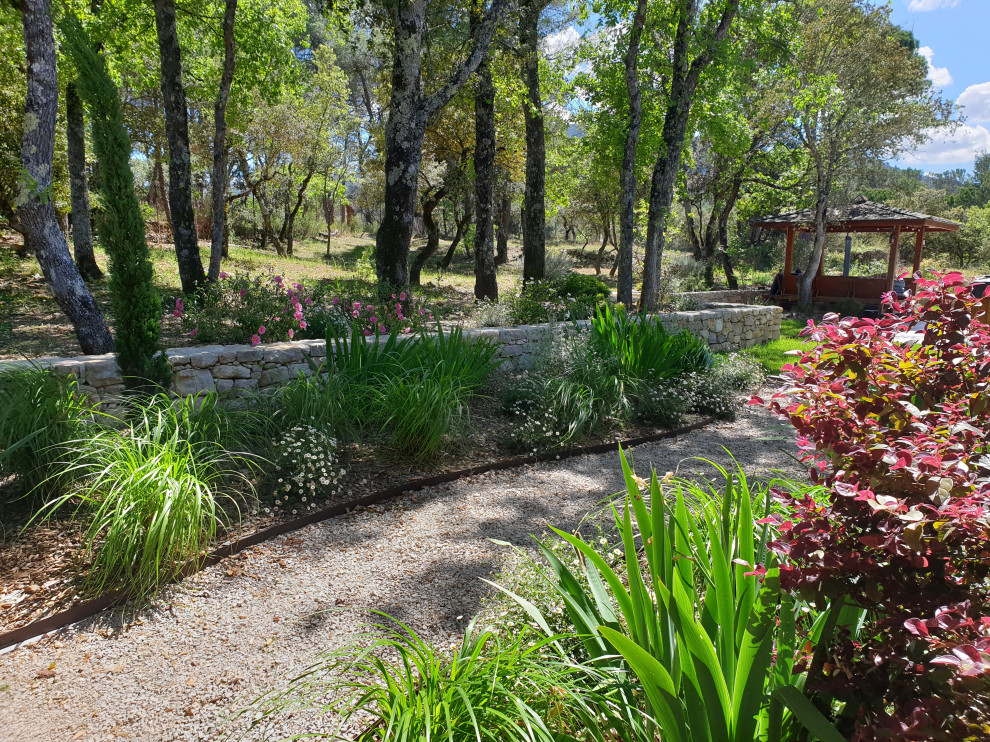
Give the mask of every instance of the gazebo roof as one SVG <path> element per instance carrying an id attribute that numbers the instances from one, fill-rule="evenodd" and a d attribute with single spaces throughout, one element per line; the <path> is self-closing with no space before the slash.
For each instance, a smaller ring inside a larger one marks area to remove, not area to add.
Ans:
<path id="1" fill-rule="evenodd" d="M 950 220 L 894 207 L 870 201 L 860 195 L 846 208 L 829 208 L 827 232 L 889 232 L 900 226 L 901 231 L 954 232 L 960 230 L 961 224 Z M 783 231 L 793 229 L 802 232 L 814 231 L 814 209 L 804 209 L 756 219 L 750 223 L 754 227 Z"/>

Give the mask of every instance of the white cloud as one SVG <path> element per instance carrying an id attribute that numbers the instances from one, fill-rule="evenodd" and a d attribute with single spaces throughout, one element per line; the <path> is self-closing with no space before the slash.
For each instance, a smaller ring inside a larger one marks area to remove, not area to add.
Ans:
<path id="1" fill-rule="evenodd" d="M 935 67 L 933 62 L 934 56 L 934 52 L 932 48 L 927 46 L 923 46 L 917 51 L 927 60 L 928 68 L 928 77 L 937 87 L 943 87 L 952 84 L 953 80 L 952 76 L 946 67 Z"/>
<path id="2" fill-rule="evenodd" d="M 979 122 L 990 122 L 990 82 L 968 86 L 959 97 L 957 103 L 964 108 L 964 113 L 968 120 Z"/>
<path id="3" fill-rule="evenodd" d="M 984 151 L 990 151 L 990 131 L 983 125 L 964 125 L 945 130 L 934 130 L 929 141 L 912 151 L 902 156 L 902 160 L 914 160 L 935 165 L 962 164 L 971 163 L 977 154 Z"/>
<path id="4" fill-rule="evenodd" d="M 581 41 L 581 35 L 572 25 L 568 27 L 547 36 L 542 43 L 544 52 L 548 57 L 555 57 L 572 53 Z"/>
<path id="5" fill-rule="evenodd" d="M 908 8 L 910 12 L 924 12 L 936 10 L 942 8 L 950 8 L 955 7 L 959 4 L 959 0 L 911 0 Z"/>

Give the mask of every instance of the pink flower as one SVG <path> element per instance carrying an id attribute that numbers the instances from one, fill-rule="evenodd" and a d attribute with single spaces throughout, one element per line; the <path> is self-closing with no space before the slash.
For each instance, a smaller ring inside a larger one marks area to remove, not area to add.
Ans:
<path id="1" fill-rule="evenodd" d="M 366 329 L 364 331 L 364 335 L 367 336 L 373 335 L 372 334 L 372 332 L 370 330 Z"/>
<path id="2" fill-rule="evenodd" d="M 198 333 L 198 329 L 193 329 L 190 333 L 190 337 L 194 338 L 196 337 Z"/>
<path id="3" fill-rule="evenodd" d="M 331 302 L 335 305 L 339 303 L 339 298 L 334 298 Z"/>
<path id="4" fill-rule="evenodd" d="M 305 329 L 307 328 L 307 323 L 304 321 L 300 321 L 299 324 L 299 328 L 304 330 Z"/>
<path id="5" fill-rule="evenodd" d="M 424 310 L 420 308 L 418 311 L 418 313 L 421 317 L 422 316 L 425 314 L 425 310 Z"/>
<path id="6" fill-rule="evenodd" d="M 297 310 L 294 314 L 294 318 L 298 321 L 303 319 L 303 314 L 302 312 Z"/>
<path id="7" fill-rule="evenodd" d="M 277 284 L 281 285 L 283 281 L 283 279 L 281 275 L 276 275 L 273 280 Z"/>
<path id="8" fill-rule="evenodd" d="M 353 309 L 358 310 L 362 309 L 361 308 L 361 303 L 357 302 L 354 302 L 352 306 L 353 306 Z"/>
<path id="9" fill-rule="evenodd" d="M 223 280 L 229 278 L 228 274 L 224 272 L 220 272 L 219 275 L 219 279 Z"/>
<path id="10" fill-rule="evenodd" d="M 405 334 L 407 334 L 411 332 L 411 328 L 407 326 L 401 331 Z"/>
<path id="11" fill-rule="evenodd" d="M 355 310 L 351 313 L 354 318 L 358 318 L 359 316 L 359 311 Z"/>
<path id="12" fill-rule="evenodd" d="M 395 299 L 396 298 L 396 294 L 393 293 L 391 296 L 392 299 Z"/>
<path id="13" fill-rule="evenodd" d="M 259 336 L 265 334 L 267 328 L 263 325 L 261 325 L 258 330 L 258 334 Z"/>
<path id="14" fill-rule="evenodd" d="M 370 321 L 373 323 L 377 322 L 377 317 L 373 316 L 371 318 L 370 316 Z"/>
<path id="15" fill-rule="evenodd" d="M 290 328 L 288 331 L 288 336 L 291 341 L 294 337 L 294 330 Z"/>
<path id="16" fill-rule="evenodd" d="M 378 328 L 380 332 L 382 332 L 383 333 L 387 331 L 385 326 L 383 324 L 379 324 Z"/>
<path id="17" fill-rule="evenodd" d="M 252 346 L 256 346 L 256 345 L 260 344 L 261 340 L 259 336 L 256 334 L 251 337 L 251 341 L 250 342 Z"/>
<path id="18" fill-rule="evenodd" d="M 242 289 L 239 291 L 239 295 L 242 299 L 243 298 L 246 296 L 246 290 Z"/>
<path id="19" fill-rule="evenodd" d="M 405 301 L 406 299 L 406 294 L 403 292 L 402 291 L 399 295 L 400 302 L 401 301 Z"/>

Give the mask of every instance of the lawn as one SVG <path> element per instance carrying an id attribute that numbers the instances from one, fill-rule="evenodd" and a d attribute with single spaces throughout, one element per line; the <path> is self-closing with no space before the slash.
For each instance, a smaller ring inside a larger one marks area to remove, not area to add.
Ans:
<path id="1" fill-rule="evenodd" d="M 784 364 L 794 361 L 794 356 L 787 354 L 791 351 L 798 351 L 806 349 L 811 345 L 810 341 L 800 338 L 799 333 L 807 326 L 801 320 L 793 319 L 783 319 L 781 327 L 781 335 L 780 339 L 766 344 L 753 347 L 744 351 L 760 364 L 768 374 L 779 374 Z"/>

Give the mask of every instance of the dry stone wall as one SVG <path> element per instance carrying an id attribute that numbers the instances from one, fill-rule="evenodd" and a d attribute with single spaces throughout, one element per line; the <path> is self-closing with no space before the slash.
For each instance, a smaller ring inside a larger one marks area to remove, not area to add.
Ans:
<path id="1" fill-rule="evenodd" d="M 322 339 L 258 345 L 202 346 L 166 350 L 166 354 L 173 369 L 173 391 L 183 395 L 215 390 L 224 393 L 279 386 L 301 374 L 310 375 L 326 361 L 327 345 Z M 671 331 L 686 329 L 704 339 L 716 351 L 735 350 L 778 339 L 780 334 L 781 308 L 774 306 L 749 306 L 729 304 L 714 304 L 705 310 L 659 314 L 661 321 Z M 78 380 L 81 389 L 97 402 L 108 401 L 125 389 L 114 355 L 101 355 L 66 358 L 46 358 L 29 361 L 0 362 L 0 369 L 34 364 L 51 367 Z M 463 332 L 468 339 L 488 338 L 500 344 L 499 356 L 512 369 L 523 369 L 531 364 L 541 344 L 549 335 L 566 331 L 574 325 L 561 323 L 511 327 L 467 329 Z M 589 320 L 575 323 L 584 330 L 590 326 Z"/>

